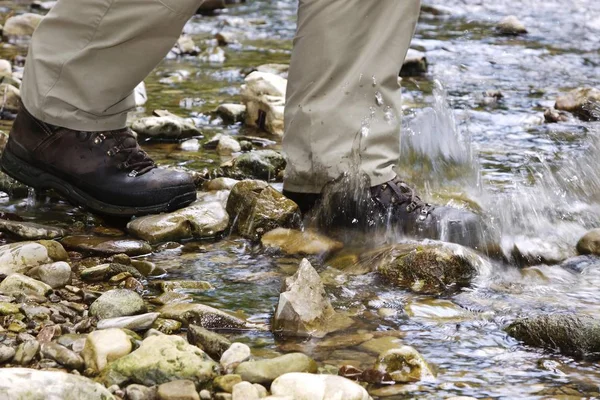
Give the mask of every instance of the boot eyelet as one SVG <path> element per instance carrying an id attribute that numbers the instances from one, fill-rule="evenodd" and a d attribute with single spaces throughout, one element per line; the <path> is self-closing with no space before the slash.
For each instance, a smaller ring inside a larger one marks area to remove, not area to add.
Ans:
<path id="1" fill-rule="evenodd" d="M 127 175 L 130 177 L 135 177 L 139 174 L 138 171 L 134 170 L 132 171 Z"/>

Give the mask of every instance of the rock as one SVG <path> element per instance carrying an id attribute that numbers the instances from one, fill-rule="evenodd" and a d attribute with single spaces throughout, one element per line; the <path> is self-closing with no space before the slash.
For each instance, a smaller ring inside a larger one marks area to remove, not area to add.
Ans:
<path id="1" fill-rule="evenodd" d="M 47 325 L 40 330 L 36 338 L 41 344 L 51 342 L 55 338 L 60 336 L 62 332 L 62 328 L 58 325 Z M 58 343 L 62 345 L 62 343 Z"/>
<path id="2" fill-rule="evenodd" d="M 428 64 L 427 59 L 424 53 L 418 51 L 413 49 L 409 49 L 406 57 L 400 72 L 400 77 L 410 77 L 421 76 L 427 73 L 428 68 Z"/>
<path id="3" fill-rule="evenodd" d="M 135 102 L 136 106 L 140 107 L 146 104 L 148 97 L 145 84 L 143 81 L 138 84 L 134 90 L 134 94 Z"/>
<path id="4" fill-rule="evenodd" d="M 314 231 L 310 230 L 303 231 L 283 228 L 278 228 L 264 234 L 261 239 L 261 242 L 264 247 L 277 250 L 290 255 L 323 255 L 339 251 L 344 247 L 343 243 L 329 238 Z"/>
<path id="5" fill-rule="evenodd" d="M 31 268 L 56 261 L 63 261 L 68 259 L 68 255 L 58 242 L 48 241 L 42 241 L 40 242 L 21 242 L 0 246 L 0 275 L 10 275 L 13 273 L 23 273 L 27 271 Z"/>
<path id="6" fill-rule="evenodd" d="M 37 355 L 40 349 L 40 343 L 36 340 L 27 340 L 22 343 L 17 347 L 15 355 L 13 361 L 14 364 L 21 365 L 28 365 Z"/>
<path id="7" fill-rule="evenodd" d="M 23 14 L 11 17 L 6 20 L 2 33 L 3 37 L 14 37 L 31 36 L 43 18 L 43 16 L 38 14 L 30 13 Z"/>
<path id="8" fill-rule="evenodd" d="M 212 400 L 212 396 L 211 392 L 205 389 L 204 389 L 199 392 L 201 400 Z"/>
<path id="9" fill-rule="evenodd" d="M 496 27 L 498 32 L 503 35 L 513 36 L 517 36 L 522 34 L 526 34 L 528 32 L 526 28 L 522 22 L 518 20 L 517 16 L 508 16 L 501 20 Z"/>
<path id="10" fill-rule="evenodd" d="M 179 380 L 161 384 L 158 388 L 158 398 L 161 400 L 201 400 L 198 393 L 193 382 L 189 380 Z"/>
<path id="11" fill-rule="evenodd" d="M 221 169 L 224 176 L 240 180 L 247 179 L 258 179 L 268 181 L 274 181 L 285 168 L 286 164 L 285 158 L 279 153 L 273 150 L 258 150 L 246 153 L 240 155 L 231 161 L 221 165 Z"/>
<path id="12" fill-rule="evenodd" d="M 219 369 L 218 364 L 211 360 L 206 354 L 196 347 L 188 344 L 184 339 L 176 336 L 159 335 L 146 338 L 138 349 L 130 354 L 111 363 L 101 376 L 101 381 L 107 386 L 115 384 L 121 385 L 125 382 L 139 383 L 147 386 L 158 385 L 175 380 L 192 380 L 196 385 L 203 386 L 216 376 Z"/>
<path id="13" fill-rule="evenodd" d="M 132 291 L 124 289 L 115 289 L 104 293 L 95 301 L 91 305 L 89 310 L 90 316 L 96 316 L 101 319 L 129 316 L 144 313 L 146 310 L 146 306 L 141 296 L 138 294 Z"/>
<path id="14" fill-rule="evenodd" d="M 304 373 L 288 373 L 277 378 L 271 386 L 271 391 L 274 396 L 288 397 L 295 400 L 335 400 L 339 399 L 350 400 L 371 400 L 370 396 L 364 388 L 356 383 L 342 377 L 331 375 L 316 375 Z"/>
<path id="15" fill-rule="evenodd" d="M 362 350 L 379 355 L 393 349 L 399 349 L 403 347 L 402 340 L 396 337 L 390 336 L 383 336 L 385 337 L 374 338 L 361 344 L 359 347 Z"/>
<path id="16" fill-rule="evenodd" d="M 541 347 L 580 359 L 600 359 L 600 321 L 588 316 L 571 314 L 552 314 L 518 319 L 505 329 L 509 335 L 521 341 L 530 346 Z"/>
<path id="17" fill-rule="evenodd" d="M 241 319 L 206 305 L 185 303 L 175 303 L 166 305 L 159 309 L 162 318 L 169 319 L 173 319 L 181 322 L 187 326 L 193 324 L 208 329 L 243 329 L 254 328 L 258 327 Z"/>
<path id="18" fill-rule="evenodd" d="M 191 291 L 204 291 L 213 290 L 214 286 L 208 282 L 204 281 L 178 280 L 174 280 L 172 281 L 155 281 L 150 284 L 154 287 L 159 287 L 162 292 L 168 292 L 180 290 Z"/>
<path id="19" fill-rule="evenodd" d="M 379 355 L 373 370 L 386 375 L 384 379 L 393 381 L 399 383 L 404 383 L 433 380 L 434 375 L 430 367 L 420 354 L 413 348 L 409 346 L 403 346 L 399 348 L 388 350 Z M 380 382 L 372 382 L 375 383 L 382 383 Z"/>
<path id="20" fill-rule="evenodd" d="M 272 382 L 277 378 L 284 374 L 294 372 L 302 372 L 315 373 L 317 370 L 317 363 L 309 357 L 301 353 L 291 353 L 285 355 L 270 359 L 255 361 L 249 361 L 241 363 L 235 370 L 235 374 L 240 375 L 244 381 L 247 381 L 252 383 L 267 384 Z"/>
<path id="21" fill-rule="evenodd" d="M 140 135 L 153 138 L 178 139 L 196 136 L 202 136 L 201 131 L 196 126 L 182 118 L 172 115 L 159 117 L 147 117 L 139 119 L 132 124 L 131 129 Z"/>
<path id="22" fill-rule="evenodd" d="M 187 151 L 191 151 L 195 152 L 200 150 L 201 146 L 200 145 L 200 141 L 197 139 L 189 139 L 182 142 L 180 143 L 179 148 L 182 150 Z"/>
<path id="23" fill-rule="evenodd" d="M 600 255 L 600 229 L 595 229 L 588 232 L 578 241 L 577 246 L 577 250 L 580 255 Z"/>
<path id="24" fill-rule="evenodd" d="M 223 135 L 219 141 L 217 148 L 217 153 L 222 156 L 229 156 L 233 154 L 233 153 L 237 153 L 241 151 L 241 147 L 239 142 L 235 139 L 227 135 Z"/>
<path id="25" fill-rule="evenodd" d="M 158 395 L 156 387 L 147 387 L 142 385 L 132 384 L 127 387 L 125 391 L 127 400 L 158 400 Z"/>
<path id="26" fill-rule="evenodd" d="M 91 332 L 87 337 L 82 354 L 85 362 L 86 368 L 91 370 L 95 373 L 98 373 L 104 369 L 108 363 L 127 355 L 132 351 L 132 345 L 131 340 L 127 334 L 121 329 L 109 329 Z"/>
<path id="27" fill-rule="evenodd" d="M 11 360 L 15 356 L 16 352 L 14 348 L 1 344 L 0 345 L 0 364 L 2 364 Z"/>
<path id="28" fill-rule="evenodd" d="M 257 67 L 256 71 L 263 73 L 267 73 L 276 75 L 281 77 L 287 79 L 288 74 L 289 70 L 289 64 L 280 64 L 270 63 L 268 64 L 264 64 Z"/>
<path id="29" fill-rule="evenodd" d="M 489 264 L 473 251 L 459 245 L 439 242 L 413 243 L 395 245 L 382 248 L 362 256 L 359 264 L 364 265 L 366 269 L 374 269 L 388 282 L 399 287 L 408 288 L 417 293 L 430 294 L 439 294 L 460 289 L 461 287 L 468 286 L 478 273 L 486 268 L 490 268 Z"/>
<path id="30" fill-rule="evenodd" d="M 224 352 L 231 346 L 231 342 L 226 338 L 218 333 L 212 332 L 206 329 L 196 325 L 189 325 L 187 333 L 187 338 L 189 343 L 196 346 L 207 353 L 212 359 L 220 359 Z"/>
<path id="31" fill-rule="evenodd" d="M 519 236 L 514 238 L 514 242 L 505 240 L 507 242 L 513 244 L 510 254 L 512 261 L 520 267 L 544 264 L 548 265 L 552 265 L 560 263 L 570 257 L 575 255 L 572 245 L 565 243 L 561 240 L 556 241 L 543 239 L 536 237 L 529 237 Z"/>
<path id="32" fill-rule="evenodd" d="M 275 74 L 260 72 L 256 71 L 247 76 L 241 90 L 242 98 L 246 107 L 246 125 L 260 128 L 271 134 L 278 136 L 283 136 L 284 128 L 284 123 L 283 121 L 287 80 Z"/>
<path id="33" fill-rule="evenodd" d="M 61 237 L 65 235 L 65 231 L 61 229 L 34 223 L 28 222 L 13 221 L 0 219 L 0 231 L 11 233 L 25 240 L 53 239 Z"/>
<path id="34" fill-rule="evenodd" d="M 203 188 L 207 191 L 212 191 L 231 190 L 239 181 L 234 179 L 221 177 L 223 178 L 217 178 L 212 180 L 205 183 Z"/>
<path id="35" fill-rule="evenodd" d="M 85 377 L 75 375 L 57 371 L 41 371 L 30 369 L 17 368 L 15 369 L 0 369 L 0 397 L 4 400 L 47 400 L 51 399 L 70 400 L 116 400 L 114 396 L 105 388 L 101 385 Z"/>
<path id="36" fill-rule="evenodd" d="M 40 350 L 42 357 L 51 359 L 68 368 L 74 370 L 83 370 L 84 364 L 83 358 L 76 353 L 61 345 L 53 342 L 50 342 L 41 344 Z"/>
<path id="37" fill-rule="evenodd" d="M 233 387 L 232 396 L 232 400 L 258 400 L 260 399 L 258 390 L 249 382 L 241 382 Z"/>
<path id="38" fill-rule="evenodd" d="M 242 181 L 233 188 L 227 202 L 227 211 L 232 219 L 236 221 L 234 227 L 240 235 L 250 239 L 260 238 L 263 234 L 279 227 L 292 228 L 299 227 L 301 220 L 299 206 L 262 181 Z"/>
<path id="39" fill-rule="evenodd" d="M 153 243 L 182 240 L 192 238 L 207 238 L 214 237 L 225 231 L 229 224 L 229 216 L 220 202 L 211 202 L 205 203 L 198 201 L 187 207 L 171 213 L 145 216 L 131 221 L 127 226 L 128 231 L 134 236 L 138 237 Z"/>
<path id="40" fill-rule="evenodd" d="M 199 53 L 199 49 L 196 45 L 191 37 L 187 35 L 181 35 L 176 43 L 176 47 L 178 51 L 179 55 L 196 55 Z"/>
<path id="41" fill-rule="evenodd" d="M 568 116 L 565 112 L 559 111 L 553 108 L 547 108 L 544 112 L 544 118 L 547 123 L 552 123 L 565 122 L 569 120 Z"/>
<path id="42" fill-rule="evenodd" d="M 18 111 L 21 99 L 20 94 L 20 90 L 16 87 L 8 83 L 2 83 L 0 86 L 0 104 L 3 109 L 7 111 L 16 112 Z"/>
<path id="43" fill-rule="evenodd" d="M 350 327 L 353 323 L 352 319 L 337 313 L 331 305 L 320 277 L 308 260 L 303 259 L 295 275 L 286 279 L 273 319 L 273 333 L 295 336 L 309 336 L 322 337 L 329 333 Z"/>
<path id="44" fill-rule="evenodd" d="M 19 305 L 6 302 L 0 302 L 0 316 L 5 316 L 19 313 L 20 311 L 20 307 Z"/>
<path id="45" fill-rule="evenodd" d="M 233 371 L 239 364 L 250 359 L 252 355 L 250 349 L 247 345 L 240 343 L 233 343 L 228 350 L 223 353 L 220 359 L 220 362 L 225 371 L 229 373 Z"/>
<path id="46" fill-rule="evenodd" d="M 130 256 L 136 256 L 148 254 L 152 252 L 152 248 L 147 242 L 130 239 L 116 239 L 94 236 L 85 236 L 71 236 L 64 238 L 61 242 L 64 247 L 70 250 L 81 252 L 88 252 L 107 256 L 119 254 L 126 254 Z"/>
<path id="47" fill-rule="evenodd" d="M 162 333 L 170 335 L 179 332 L 182 327 L 182 323 L 181 322 L 169 319 L 158 318 L 153 324 L 152 328 Z"/>
<path id="48" fill-rule="evenodd" d="M 231 123 L 235 123 L 244 121 L 246 114 L 246 106 L 242 104 L 234 104 L 226 103 L 221 105 L 217 108 L 216 113 L 225 121 Z"/>
<path id="49" fill-rule="evenodd" d="M 122 329 L 126 329 L 136 331 L 143 331 L 151 328 L 159 316 L 159 313 L 148 313 L 146 314 L 123 317 L 112 318 L 100 320 L 97 325 L 97 329 L 111 329 L 115 328 Z"/>
<path id="50" fill-rule="evenodd" d="M 72 272 L 69 264 L 65 262 L 57 262 L 55 263 L 42 265 L 29 270 L 28 275 L 45 283 L 54 289 L 62 288 L 71 283 L 71 276 Z"/>
<path id="51" fill-rule="evenodd" d="M 106 281 L 115 276 L 124 273 L 130 274 L 132 276 L 137 279 L 144 279 L 144 275 L 142 275 L 134 265 L 140 265 L 132 261 L 132 265 L 128 265 L 116 263 L 111 263 L 103 264 L 88 268 L 85 269 L 80 272 L 80 276 L 83 281 L 93 282 L 102 281 Z M 152 271 L 150 267 L 148 270 L 142 269 L 146 272 Z"/>
<path id="52" fill-rule="evenodd" d="M 600 120 L 600 90 L 596 88 L 586 87 L 582 87 L 571 91 L 558 97 L 555 106 L 556 109 L 570 112 L 579 118 L 585 121 L 596 121 Z"/>
<path id="53" fill-rule="evenodd" d="M 228 32 L 222 31 L 215 34 L 215 38 L 220 46 L 225 46 L 239 42 L 238 38 L 239 36 L 237 33 L 233 32 Z"/>
<path id="54" fill-rule="evenodd" d="M 0 283 L 0 293 L 9 295 L 12 294 L 31 294 L 45 296 L 53 290 L 49 285 L 31 278 L 24 275 L 15 273 L 9 276 Z"/>
<path id="55" fill-rule="evenodd" d="M 218 376 L 213 382 L 214 386 L 217 391 L 222 391 L 228 393 L 233 393 L 233 387 L 242 381 L 241 376 L 233 374 L 227 374 L 229 375 Z"/>
<path id="56" fill-rule="evenodd" d="M 12 76 L 12 67 L 11 62 L 5 59 L 0 59 L 0 76 L 8 76 L 6 77 Z"/>
<path id="57" fill-rule="evenodd" d="M 209 47 L 203 52 L 198 57 L 200 61 L 208 63 L 216 64 L 220 64 L 224 63 L 226 59 L 226 55 L 225 51 L 220 47 Z"/>

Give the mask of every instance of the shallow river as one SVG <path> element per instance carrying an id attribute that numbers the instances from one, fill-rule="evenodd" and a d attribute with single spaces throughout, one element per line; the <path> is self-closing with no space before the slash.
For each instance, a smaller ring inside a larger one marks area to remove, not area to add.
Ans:
<path id="1" fill-rule="evenodd" d="M 559 124 L 544 124 L 543 110 L 553 105 L 558 94 L 580 86 L 600 86 L 600 3 L 596 0 L 427 0 L 412 48 L 425 52 L 430 65 L 426 77 L 404 79 L 405 114 L 401 168 L 431 199 L 466 198 L 490 215 L 508 252 L 516 243 L 521 249 L 534 248 L 542 252 L 575 255 L 575 242 L 586 230 L 600 226 L 600 169 L 595 141 L 600 132 L 600 124 L 573 120 Z M 600 318 L 600 261 L 577 274 L 557 266 L 541 266 L 520 270 L 509 264 L 494 262 L 473 286 L 456 295 L 438 299 L 393 289 L 371 275 L 348 277 L 327 267 L 326 261 L 320 266 L 336 307 L 347 310 L 359 323 L 361 331 L 398 331 L 405 343 L 415 347 L 438 371 L 434 382 L 388 388 L 394 399 L 416 398 L 436 399 L 459 395 L 498 399 L 520 399 L 593 397 L 600 396 L 600 366 L 522 347 L 501 329 L 516 317 L 554 311 L 576 311 Z M 197 16 L 185 27 L 202 49 L 209 45 L 215 33 L 224 29 L 243 32 L 241 44 L 226 48 L 227 60 L 222 64 L 202 63 L 196 57 L 167 59 L 146 79 L 149 101 L 137 114 L 164 108 L 184 117 L 194 117 L 207 139 L 218 133 L 261 135 L 238 125 L 225 125 L 211 112 L 222 102 L 240 102 L 239 89 L 248 68 L 267 63 L 288 63 L 295 26 L 295 0 L 255 0 L 216 16 Z M 169 278 L 201 279 L 211 282 L 217 290 L 194 295 L 199 302 L 242 313 L 255 322 L 268 323 L 277 301 L 282 278 L 294 272 L 300 258 L 272 256 L 245 240 L 233 236 L 213 242 L 190 243 L 184 248 L 162 249 L 145 258 L 167 269 Z M 107 222 L 56 200 L 42 196 L 19 199 L 0 198 L 0 212 L 13 212 L 35 222 L 88 229 Z M 298 344 L 276 340 L 270 333 L 247 333 L 235 339 L 249 343 L 258 356 L 299 348 L 315 357 L 322 365 L 339 366 L 349 363 L 370 367 L 375 359 L 353 347 L 317 349 L 318 340 Z M 223 161 L 212 151 L 185 152 L 175 143 L 147 144 L 146 148 L 159 162 L 200 169 Z M 517 38 L 498 36 L 493 31 L 498 20 L 513 13 L 527 26 L 530 34 Z M 26 52 L 24 45 L 3 49 L 4 57 Z M 503 98 L 491 102 L 485 91 L 501 91 Z M 14 7 L 14 2 L 1 1 L 5 12 Z"/>

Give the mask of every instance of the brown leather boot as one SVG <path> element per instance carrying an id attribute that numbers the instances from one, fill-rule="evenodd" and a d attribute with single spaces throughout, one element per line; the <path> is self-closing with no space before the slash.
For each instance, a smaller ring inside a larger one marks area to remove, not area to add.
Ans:
<path id="1" fill-rule="evenodd" d="M 0 163 L 2 170 L 12 177 L 36 189 L 53 189 L 75 204 L 84 206 L 102 214 L 124 217 L 170 211 L 186 206 L 196 199 L 196 188 L 190 176 L 184 173 L 158 168 L 145 152 L 140 148 L 134 135 L 129 129 L 99 132 L 82 132 L 47 124 L 34 117 L 22 106 L 12 129 Z"/>

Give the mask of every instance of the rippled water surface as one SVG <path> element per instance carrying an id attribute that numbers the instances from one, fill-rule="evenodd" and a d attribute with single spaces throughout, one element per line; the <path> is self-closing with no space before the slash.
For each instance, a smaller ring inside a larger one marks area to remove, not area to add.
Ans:
<path id="1" fill-rule="evenodd" d="M 427 77 L 404 79 L 405 114 L 401 168 L 432 200 L 460 202 L 465 199 L 488 213 L 501 236 L 504 248 L 510 250 L 515 244 L 575 255 L 574 244 L 586 230 L 599 226 L 600 167 L 596 143 L 600 124 L 574 120 L 559 124 L 544 124 L 543 110 L 553 105 L 558 94 L 580 86 L 600 86 L 600 3 L 596 0 L 524 0 L 428 0 L 412 47 L 425 52 L 430 65 Z M 523 270 L 498 262 L 471 287 L 452 297 L 436 299 L 391 288 L 371 274 L 351 278 L 316 259 L 336 307 L 346 310 L 357 319 L 360 331 L 398 331 L 404 342 L 417 348 L 439 371 L 435 382 L 387 388 L 395 399 L 413 398 L 436 399 L 459 395 L 498 399 L 589 398 L 600 393 L 600 367 L 594 363 L 580 362 L 521 346 L 501 329 L 515 317 L 553 311 L 576 311 L 600 318 L 600 264 L 577 272 L 544 265 Z M 156 109 L 167 109 L 179 115 L 193 117 L 208 139 L 218 133 L 262 135 L 239 125 L 225 125 L 212 112 L 222 102 L 240 102 L 239 89 L 248 68 L 267 63 L 288 63 L 295 26 L 295 0 L 265 1 L 254 0 L 215 16 L 197 16 L 185 27 L 202 49 L 212 45 L 214 33 L 224 30 L 240 32 L 242 43 L 226 48 L 227 60 L 222 64 L 206 64 L 193 57 L 165 60 L 147 79 L 149 102 L 135 114 L 147 114 Z M 258 247 L 234 236 L 223 240 L 187 244 L 185 248 L 163 249 L 146 258 L 167 269 L 169 278 L 206 279 L 216 287 L 214 291 L 193 295 L 200 302 L 243 314 L 257 322 L 268 324 L 278 298 L 282 278 L 294 273 L 300 259 L 266 254 Z M 236 338 L 250 343 L 258 356 L 300 348 L 325 365 L 372 365 L 373 357 L 354 348 L 319 347 L 317 339 L 306 343 L 282 342 L 267 333 L 248 333 Z M 44 196 L 33 199 L 12 200 L 0 197 L 0 211 L 14 212 L 34 221 L 88 229 L 105 221 Z M 213 151 L 188 152 L 173 143 L 149 144 L 145 146 L 158 161 L 198 170 L 223 162 Z M 516 38 L 495 35 L 494 24 L 508 14 L 515 14 L 527 27 L 530 34 Z M 25 53 L 24 45 L 3 48 L 4 57 Z M 562 367 L 550 370 L 539 365 L 541 359 L 557 360 Z M 489 102 L 486 91 L 501 91 L 502 99 Z M 1 11 L 24 8 L 2 0 Z M 178 75 L 168 83 L 163 79 Z"/>

